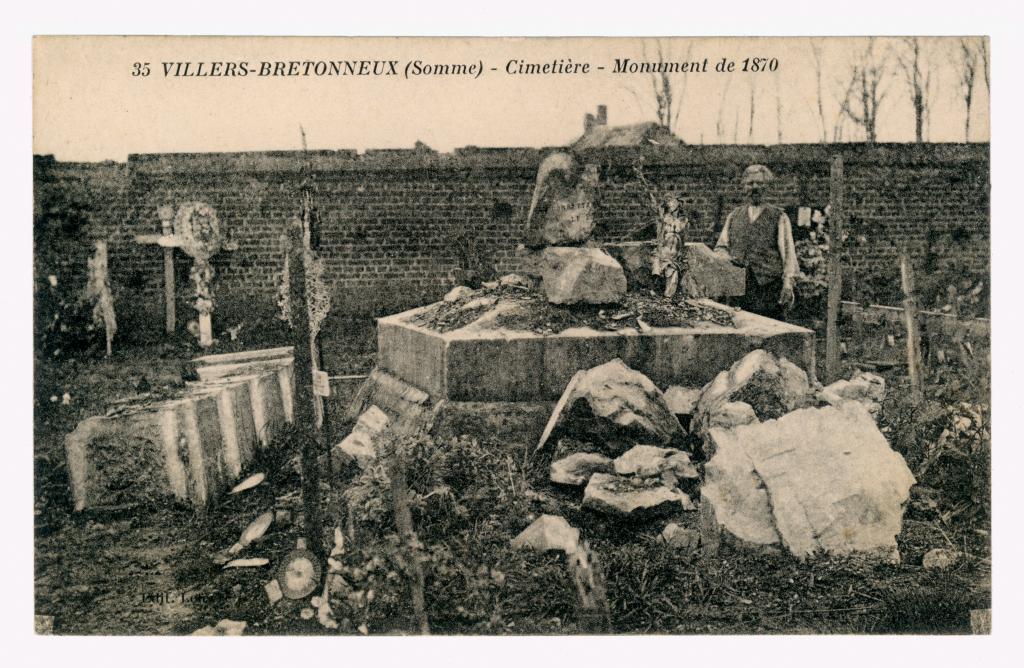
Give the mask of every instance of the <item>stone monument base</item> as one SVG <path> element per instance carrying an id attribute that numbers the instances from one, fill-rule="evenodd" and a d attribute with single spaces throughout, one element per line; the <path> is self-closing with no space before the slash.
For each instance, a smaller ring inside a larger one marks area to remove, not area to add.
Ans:
<path id="1" fill-rule="evenodd" d="M 600 331 L 582 326 L 549 335 L 500 327 L 487 317 L 453 331 L 441 332 L 411 322 L 428 306 L 378 319 L 378 364 L 349 407 L 348 417 L 354 418 L 371 405 L 376 405 L 394 418 L 411 415 L 408 427 L 455 433 L 482 433 L 518 443 L 537 442 L 552 408 L 575 373 L 618 358 L 628 366 L 647 375 L 661 390 L 673 385 L 701 387 L 753 349 L 764 349 L 788 359 L 814 377 L 814 331 L 740 310 L 734 313 L 735 327 L 702 322 L 690 327 L 651 327 L 642 332 L 631 328 L 614 331 Z M 727 308 L 704 299 L 704 306 Z"/>

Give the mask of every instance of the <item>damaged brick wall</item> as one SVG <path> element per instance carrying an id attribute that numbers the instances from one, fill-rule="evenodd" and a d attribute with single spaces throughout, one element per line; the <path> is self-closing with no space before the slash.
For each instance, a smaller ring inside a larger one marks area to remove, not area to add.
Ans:
<path id="1" fill-rule="evenodd" d="M 426 150 L 372 151 L 360 156 L 350 151 L 276 152 L 233 154 L 132 155 L 126 163 L 60 163 L 47 156 L 36 157 L 36 283 L 52 273 L 83 284 L 92 238 L 110 238 L 110 264 L 119 314 L 137 323 L 122 331 L 159 332 L 162 321 L 162 255 L 157 247 L 134 244 L 134 234 L 158 232 L 157 206 L 198 199 L 212 205 L 238 249 L 215 258 L 218 328 L 275 314 L 274 274 L 280 267 L 279 234 L 297 209 L 299 188 L 307 174 L 312 177 L 322 222 L 322 249 L 332 286 L 335 311 L 379 315 L 439 298 L 477 256 L 499 273 L 513 270 L 538 163 L 546 151 L 527 149 L 466 149 L 443 155 Z M 872 281 L 884 287 L 892 279 L 898 247 L 907 246 L 921 270 L 987 273 L 989 257 L 989 145 L 846 145 L 716 146 L 597 150 L 584 154 L 582 160 L 600 165 L 601 181 L 597 236 L 616 241 L 650 218 L 645 197 L 638 188 L 632 166 L 642 157 L 645 174 L 655 186 L 682 194 L 697 220 L 693 237 L 711 243 L 729 210 L 743 201 L 738 176 L 752 161 L 768 164 L 778 176 L 771 199 L 785 206 L 824 206 L 828 199 L 829 157 L 839 151 L 846 161 L 850 270 L 847 291 L 865 290 Z M 179 252 L 176 260 L 180 322 L 191 318 L 188 257 Z"/>

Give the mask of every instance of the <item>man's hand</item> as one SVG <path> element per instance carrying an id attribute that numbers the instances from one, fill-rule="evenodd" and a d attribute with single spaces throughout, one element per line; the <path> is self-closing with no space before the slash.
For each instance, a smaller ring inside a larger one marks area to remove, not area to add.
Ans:
<path id="1" fill-rule="evenodd" d="M 778 304 L 782 306 L 784 310 L 788 310 L 792 308 L 795 302 L 795 297 L 793 287 L 786 285 L 784 285 L 779 295 Z"/>

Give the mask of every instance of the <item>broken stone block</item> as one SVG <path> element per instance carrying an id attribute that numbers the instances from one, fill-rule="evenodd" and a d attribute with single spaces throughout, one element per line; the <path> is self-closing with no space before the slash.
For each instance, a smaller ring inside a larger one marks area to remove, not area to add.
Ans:
<path id="1" fill-rule="evenodd" d="M 719 299 L 725 297 L 736 297 L 745 295 L 746 281 L 746 273 L 744 268 L 733 265 L 730 259 L 715 253 L 704 243 L 687 243 L 686 269 L 683 275 L 681 286 L 686 298 L 706 298 Z"/>
<path id="2" fill-rule="evenodd" d="M 715 434 L 722 430 L 728 430 L 742 425 L 758 423 L 758 419 L 750 405 L 744 402 L 727 402 L 716 409 L 710 414 L 703 438 L 703 451 L 705 458 L 710 458 L 715 454 L 717 447 L 715 440 Z"/>
<path id="3" fill-rule="evenodd" d="M 518 274 L 513 273 L 511 274 L 506 274 L 498 279 L 498 284 L 502 286 L 526 288 L 533 288 L 533 281 Z"/>
<path id="4" fill-rule="evenodd" d="M 598 453 L 578 452 L 553 462 L 550 467 L 550 480 L 556 484 L 577 485 L 584 485 L 593 473 L 600 472 L 612 472 L 612 459 Z"/>
<path id="5" fill-rule="evenodd" d="M 818 395 L 818 399 L 834 406 L 838 406 L 844 401 L 856 401 L 862 404 L 873 414 L 879 411 L 884 400 L 886 387 L 884 378 L 875 374 L 864 372 L 858 372 L 849 380 L 839 380 L 823 388 Z"/>
<path id="6" fill-rule="evenodd" d="M 702 437 L 709 431 L 713 416 L 728 402 L 742 401 L 750 405 L 758 419 L 763 420 L 777 418 L 807 403 L 811 389 L 805 371 L 788 360 L 761 349 L 750 352 L 736 362 L 726 371 L 722 371 L 703 389 L 694 414 L 691 431 Z"/>
<path id="7" fill-rule="evenodd" d="M 556 429 L 567 428 L 578 438 L 606 444 L 643 442 L 665 445 L 683 434 L 679 421 L 670 411 L 660 390 L 643 374 L 628 367 L 618 358 L 604 364 L 575 374 L 566 387 L 549 420 L 536 449 L 541 450 Z"/>
<path id="8" fill-rule="evenodd" d="M 228 490 L 242 475 L 260 448 L 269 447 L 287 422 L 292 420 L 293 381 L 291 347 L 199 357 L 189 363 L 189 373 L 199 377 L 201 381 L 188 383 L 177 397 L 118 405 L 102 416 L 89 417 L 65 438 L 68 472 L 76 511 L 103 506 L 142 502 L 184 502 L 202 508 Z"/>
<path id="9" fill-rule="evenodd" d="M 901 456 L 892 450 L 867 411 L 857 403 L 849 402 L 839 407 L 805 408 L 775 420 L 728 429 L 713 429 L 716 451 L 705 467 L 705 480 L 702 490 L 702 509 L 706 504 L 708 529 L 757 545 L 780 544 L 801 559 L 820 551 L 832 554 L 867 553 L 898 561 L 895 537 L 900 532 L 903 512 L 914 478 Z"/>
<path id="10" fill-rule="evenodd" d="M 566 247 L 552 247 L 544 250 L 542 272 L 543 288 L 549 303 L 568 305 L 581 303 L 594 304 L 618 304 L 626 295 L 626 280 L 622 267 L 610 255 L 598 248 Z"/>
<path id="11" fill-rule="evenodd" d="M 661 537 L 668 545 L 674 549 L 686 552 L 695 552 L 699 546 L 700 542 L 700 533 L 696 530 L 684 528 L 675 523 L 669 523 L 661 533 Z"/>
<path id="12" fill-rule="evenodd" d="M 622 455 L 614 461 L 614 473 L 621 475 L 633 475 L 641 477 L 659 476 L 664 472 L 669 471 L 679 478 L 690 478 L 695 479 L 700 476 L 690 460 L 689 454 L 683 451 L 671 448 L 663 448 L 647 445 L 637 445 Z"/>
<path id="13" fill-rule="evenodd" d="M 665 400 L 670 410 L 677 416 L 688 416 L 692 415 L 699 399 L 701 394 L 701 388 L 695 388 L 685 387 L 678 385 L 674 385 L 667 388 L 664 393 Z"/>
<path id="14" fill-rule="evenodd" d="M 583 507 L 620 516 L 641 516 L 656 515 L 683 510 L 696 510 L 688 494 L 663 484 L 656 478 L 639 478 L 600 473 L 592 475 L 584 492 Z"/>
<path id="15" fill-rule="evenodd" d="M 376 442 L 388 427 L 390 421 L 387 415 L 376 406 L 372 405 L 360 415 L 351 433 L 334 447 L 333 457 L 341 461 L 355 461 L 359 467 L 364 468 L 376 460 Z"/>
<path id="16" fill-rule="evenodd" d="M 541 516 L 512 540 L 511 546 L 515 549 L 531 549 L 543 552 L 551 550 L 559 550 L 568 555 L 575 554 L 579 548 L 580 533 L 578 529 L 574 528 L 562 517 L 545 514 Z"/>

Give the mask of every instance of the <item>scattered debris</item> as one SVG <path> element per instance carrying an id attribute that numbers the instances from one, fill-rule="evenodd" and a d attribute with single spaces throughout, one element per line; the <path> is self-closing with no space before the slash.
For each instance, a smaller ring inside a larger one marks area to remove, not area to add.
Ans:
<path id="1" fill-rule="evenodd" d="M 695 479 L 699 478 L 699 474 L 691 462 L 689 454 L 683 451 L 671 448 L 663 448 L 647 445 L 637 445 L 622 455 L 614 461 L 614 472 L 619 475 L 633 475 L 641 477 L 647 477 L 658 476 L 667 471 L 671 471 L 678 477 Z"/>
<path id="2" fill-rule="evenodd" d="M 242 533 L 239 539 L 228 551 L 229 554 L 236 554 L 242 551 L 246 547 L 262 538 L 274 521 L 274 512 L 267 512 L 262 514 L 250 523 Z"/>
<path id="3" fill-rule="evenodd" d="M 677 418 L 669 409 L 661 392 L 647 376 L 626 366 L 620 358 L 575 374 L 566 387 L 549 420 L 536 449 L 541 450 L 556 429 L 569 428 L 575 436 L 606 444 L 611 454 L 619 455 L 630 443 L 645 442 L 663 445 L 683 436 L 682 428 Z"/>
<path id="4" fill-rule="evenodd" d="M 572 527 L 563 517 L 548 515 L 542 515 L 512 540 L 511 544 L 514 549 L 531 549 L 539 551 L 558 550 L 568 555 L 574 554 L 579 548 L 580 534 L 579 530 Z"/>
<path id="5" fill-rule="evenodd" d="M 844 401 L 856 401 L 864 405 L 870 413 L 874 414 L 878 413 L 885 396 L 886 387 L 884 378 L 872 373 L 859 371 L 849 380 L 839 380 L 823 388 L 818 394 L 818 399 L 836 407 Z"/>
<path id="6" fill-rule="evenodd" d="M 279 583 L 277 579 L 273 579 L 264 585 L 264 589 L 271 605 L 275 604 L 283 598 L 283 594 Z"/>
<path id="7" fill-rule="evenodd" d="M 255 557 L 251 558 L 237 559 L 227 562 L 222 569 L 260 567 L 268 565 L 271 561 L 269 559 L 260 557 Z"/>
<path id="8" fill-rule="evenodd" d="M 301 619 L 306 620 L 311 620 L 315 615 L 315 611 L 309 607 L 305 607 L 300 610 L 300 615 Z"/>
<path id="9" fill-rule="evenodd" d="M 239 483 L 229 491 L 229 494 L 236 494 L 258 486 L 266 479 L 266 474 L 262 472 L 251 475 Z"/>
<path id="10" fill-rule="evenodd" d="M 354 461 L 363 469 L 377 459 L 375 442 L 388 427 L 390 420 L 386 413 L 376 406 L 372 404 L 360 415 L 350 434 L 332 448 L 332 458 L 337 462 Z"/>
<path id="11" fill-rule="evenodd" d="M 228 619 L 223 619 L 214 626 L 206 626 L 195 631 L 190 635 L 197 636 L 242 636 L 247 626 L 247 622 L 243 621 L 235 621 Z"/>
<path id="12" fill-rule="evenodd" d="M 623 516 L 635 516 L 654 515 L 681 510 L 696 510 L 695 506 L 688 495 L 680 490 L 671 488 L 658 478 L 641 478 L 599 473 L 592 476 L 584 492 L 583 507 Z"/>
<path id="13" fill-rule="evenodd" d="M 726 371 L 720 372 L 703 390 L 694 412 L 691 432 L 703 437 L 710 428 L 713 417 L 728 402 L 742 401 L 750 405 L 758 419 L 763 420 L 777 418 L 808 403 L 810 388 L 806 372 L 788 360 L 761 349 L 750 352 L 736 362 Z"/>
<path id="14" fill-rule="evenodd" d="M 584 485 L 593 473 L 600 472 L 609 473 L 613 470 L 612 459 L 598 453 L 578 452 L 553 462 L 550 467 L 550 480 L 555 483 L 569 485 Z"/>

